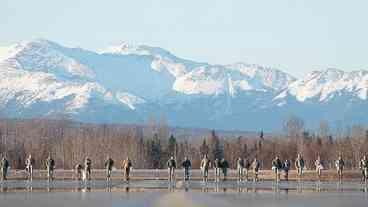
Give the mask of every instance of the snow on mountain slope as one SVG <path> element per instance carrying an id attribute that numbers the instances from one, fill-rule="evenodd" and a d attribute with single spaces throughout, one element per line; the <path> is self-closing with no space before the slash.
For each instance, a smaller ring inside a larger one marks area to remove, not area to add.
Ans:
<path id="1" fill-rule="evenodd" d="M 107 102 L 112 102 L 113 100 L 110 93 L 99 84 L 92 82 L 88 82 L 80 83 L 68 81 L 58 81 L 55 76 L 42 72 L 33 72 L 9 69 L 7 70 L 2 67 L 0 74 L 0 104 L 4 106 L 8 104 L 8 102 L 14 101 L 18 104 L 26 108 L 41 101 L 44 102 L 51 102 L 57 100 L 62 100 L 67 97 L 71 99 L 65 103 L 65 112 L 73 112 L 84 107 L 88 102 L 91 97 L 97 97 Z"/>
<path id="2" fill-rule="evenodd" d="M 346 94 L 352 95 L 352 96 L 362 100 L 367 100 L 368 92 L 368 71 L 362 71 L 345 72 L 340 70 L 334 69 L 328 69 L 324 71 L 315 71 L 308 74 L 305 78 L 298 80 L 291 84 L 290 84 L 288 88 L 277 96 L 276 95 L 275 100 L 281 100 L 286 97 L 289 96 L 295 97 L 297 101 L 303 102 L 307 100 L 317 100 L 320 102 L 326 102 L 337 96 L 342 96 Z"/>
<path id="3" fill-rule="evenodd" d="M 368 71 L 345 72 L 334 69 L 313 72 L 298 80 L 288 74 L 276 69 L 253 64 L 239 63 L 227 65 L 214 65 L 182 59 L 161 48 L 142 45 L 130 45 L 125 43 L 113 46 L 101 52 L 90 51 L 79 48 L 69 48 L 43 39 L 19 43 L 8 47 L 0 47 L 0 113 L 13 117 L 26 117 L 45 116 L 56 113 L 71 113 L 75 119 L 83 121 L 104 122 L 113 122 L 142 121 L 152 114 L 157 116 L 166 115 L 170 124 L 179 126 L 200 127 L 213 127 L 227 129 L 277 129 L 288 114 L 300 115 L 307 123 L 322 119 L 333 121 L 342 120 L 352 122 L 368 123 L 368 119 L 363 115 L 368 107 Z"/>
<path id="4" fill-rule="evenodd" d="M 153 60 L 151 66 L 152 69 L 160 72 L 166 70 L 176 79 L 172 87 L 175 91 L 187 94 L 192 94 L 215 95 L 227 92 L 229 92 L 229 86 L 233 86 L 231 94 L 234 94 L 240 91 L 249 90 L 263 91 L 272 90 L 280 90 L 285 88 L 296 79 L 289 75 L 276 69 L 260 66 L 241 63 L 223 66 L 221 65 L 212 65 L 205 63 L 197 63 L 179 58 L 173 55 L 169 52 L 160 48 L 141 45 L 130 45 L 126 43 L 123 43 L 118 45 L 112 46 L 100 52 L 103 54 L 130 55 L 152 56 Z"/>
<path id="5" fill-rule="evenodd" d="M 116 45 L 111 46 L 106 49 L 100 51 L 100 54 L 130 55 L 147 56 L 152 58 L 153 60 L 151 64 L 151 68 L 156 71 L 161 72 L 167 70 L 173 77 L 177 78 L 182 76 L 194 68 L 199 66 L 206 65 L 206 63 L 199 63 L 192 61 L 179 58 L 174 55 L 168 51 L 158 47 L 153 47 L 145 45 L 134 45 L 123 42 L 123 43 Z"/>
<path id="6" fill-rule="evenodd" d="M 116 95 L 117 99 L 123 103 L 129 106 L 130 109 L 135 110 L 137 105 L 142 104 L 144 104 L 146 101 L 143 99 L 139 97 L 138 97 L 126 92 L 118 92 Z"/>
<path id="7" fill-rule="evenodd" d="M 71 78 L 74 77 L 90 79 L 94 78 L 95 75 L 91 69 L 80 63 L 76 60 L 59 51 L 60 46 L 55 43 L 45 40 L 34 40 L 36 41 L 24 42 L 11 46 L 11 50 L 8 51 L 8 56 L 2 60 L 20 69 L 32 71 L 50 72 L 61 77 Z"/>
<path id="8" fill-rule="evenodd" d="M 215 95 L 227 93 L 233 95 L 247 91 L 270 92 L 279 91 L 287 87 L 290 83 L 296 80 L 291 76 L 278 70 L 255 65 L 249 65 L 240 63 L 238 64 L 224 66 L 218 65 L 208 65 L 195 68 L 190 72 L 183 76 L 178 78 L 174 84 L 173 89 L 186 94 L 192 94 Z"/>
<path id="9" fill-rule="evenodd" d="M 34 40 L 36 41 L 24 42 L 7 47 L 2 49 L 0 55 L 0 106 L 5 107 L 12 103 L 16 103 L 17 107 L 22 111 L 21 107 L 27 108 L 31 108 L 40 102 L 49 103 L 59 102 L 64 113 L 78 113 L 78 110 L 82 110 L 89 105 L 91 100 L 98 100 L 107 104 L 114 105 L 119 105 L 123 108 L 133 108 L 136 102 L 128 103 L 122 102 L 120 95 L 115 91 L 108 90 L 102 85 L 95 80 L 95 73 L 85 65 L 79 62 L 78 60 L 68 56 L 68 54 L 63 52 L 63 47 L 47 40 Z M 55 104 L 49 107 L 50 112 L 54 111 Z M 125 96 L 135 97 L 134 95 L 125 92 Z"/>
<path id="10" fill-rule="evenodd" d="M 284 89 L 290 84 L 296 80 L 294 77 L 277 69 L 257 65 L 253 64 L 237 63 L 238 64 L 228 65 L 227 68 L 240 71 L 240 73 L 244 75 L 254 82 L 259 81 L 257 84 L 266 89 L 266 88 L 271 89 L 278 91 Z"/>

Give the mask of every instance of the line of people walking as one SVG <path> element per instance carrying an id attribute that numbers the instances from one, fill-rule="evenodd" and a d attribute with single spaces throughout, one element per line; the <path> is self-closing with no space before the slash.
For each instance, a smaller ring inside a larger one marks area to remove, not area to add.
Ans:
<path id="1" fill-rule="evenodd" d="M 200 163 L 200 169 L 203 180 L 203 182 L 208 182 L 209 176 L 209 171 L 212 167 L 214 171 L 214 181 L 219 182 L 222 176 L 223 181 L 227 181 L 228 171 L 230 167 L 229 163 L 225 158 L 220 159 L 216 158 L 213 162 L 209 159 L 207 155 L 204 155 Z M 250 172 L 252 172 L 254 182 L 259 180 L 259 172 L 261 168 L 261 163 L 256 157 L 250 162 L 248 159 L 239 157 L 236 161 L 236 166 L 237 182 L 249 181 Z M 272 166 L 271 168 L 274 174 L 274 178 L 276 182 L 281 181 L 280 177 L 283 171 L 286 182 L 289 178 L 289 172 L 291 168 L 291 161 L 287 159 L 283 161 L 277 155 L 272 161 Z M 92 165 L 92 161 L 89 157 L 85 157 L 83 165 L 79 163 L 75 165 L 74 171 L 76 180 L 91 180 Z M 301 154 L 298 154 L 294 164 L 297 174 L 298 179 L 302 180 L 306 164 Z M 49 181 L 54 180 L 55 161 L 50 154 L 45 161 L 45 165 L 47 173 L 47 178 Z M 25 167 L 26 177 L 29 181 L 33 179 L 33 172 L 35 161 L 31 154 L 29 155 L 25 162 Z M 168 181 L 170 182 L 175 181 L 175 171 L 177 167 L 176 161 L 174 157 L 170 157 L 167 162 L 168 174 Z M 125 181 L 129 183 L 131 168 L 132 170 L 132 162 L 128 157 L 121 162 L 121 167 L 123 171 Z M 368 161 L 365 155 L 359 162 L 359 168 L 361 171 L 361 180 L 367 183 L 368 175 Z M 188 157 L 185 157 L 181 164 L 181 166 L 184 171 L 183 179 L 186 181 L 190 180 L 192 164 Z M 345 165 L 345 163 L 340 154 L 334 164 L 339 180 L 343 181 L 343 172 Z M 5 155 L 0 160 L 1 180 L 6 180 L 8 171 L 10 164 Z M 108 155 L 105 162 L 106 177 L 107 181 L 111 181 L 114 160 Z M 314 163 L 315 168 L 318 181 L 321 181 L 322 173 L 325 168 L 320 156 L 318 156 Z"/>

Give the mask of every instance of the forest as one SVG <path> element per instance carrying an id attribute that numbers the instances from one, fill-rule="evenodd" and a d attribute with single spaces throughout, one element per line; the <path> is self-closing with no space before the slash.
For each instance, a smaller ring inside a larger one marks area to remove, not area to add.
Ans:
<path id="1" fill-rule="evenodd" d="M 56 160 L 56 169 L 71 169 L 78 163 L 82 163 L 86 155 L 93 160 L 93 168 L 103 168 L 104 162 L 108 156 L 115 160 L 115 168 L 121 168 L 120 162 L 128 156 L 133 162 L 134 168 L 143 168 L 147 169 L 166 168 L 166 162 L 170 156 L 174 156 L 179 163 L 187 156 L 192 160 L 193 168 L 199 168 L 201 157 L 206 153 L 212 161 L 216 158 L 224 158 L 229 161 L 230 167 L 235 168 L 236 159 L 240 157 L 251 160 L 255 157 L 261 160 L 263 169 L 269 169 L 273 158 L 277 155 L 282 159 L 295 160 L 297 153 L 301 153 L 306 161 L 307 168 L 312 168 L 314 161 L 319 154 L 327 168 L 332 168 L 335 159 L 341 154 L 348 168 L 357 168 L 359 160 L 368 150 L 368 129 L 360 124 L 349 127 L 340 127 L 332 131 L 327 121 L 321 121 L 317 130 L 306 130 L 303 120 L 297 117 L 291 117 L 283 122 L 282 133 L 267 133 L 259 132 L 252 135 L 246 134 L 231 138 L 226 135 L 219 134 L 214 130 L 208 130 L 208 133 L 189 138 L 182 136 L 178 137 L 165 122 L 153 121 L 144 125 L 90 124 L 77 122 L 66 119 L 0 119 L 0 154 L 6 156 L 10 162 L 13 169 L 23 169 L 26 157 L 30 154 L 36 159 L 35 168 L 45 168 L 44 161 L 49 154 Z"/>

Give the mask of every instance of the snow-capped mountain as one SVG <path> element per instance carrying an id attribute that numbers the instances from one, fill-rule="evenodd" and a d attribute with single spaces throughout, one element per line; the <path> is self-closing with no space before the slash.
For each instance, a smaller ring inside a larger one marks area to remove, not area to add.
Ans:
<path id="1" fill-rule="evenodd" d="M 295 97 L 298 101 L 302 102 L 307 101 L 313 99 L 318 99 L 319 102 L 327 102 L 335 97 L 340 96 L 347 95 L 351 95 L 358 99 L 367 100 L 368 90 L 368 71 L 360 71 L 346 72 L 336 69 L 328 69 L 324 71 L 315 71 L 309 74 L 303 79 L 296 81 L 288 86 L 289 87 L 274 99 L 281 99 L 289 95 Z"/>
<path id="2" fill-rule="evenodd" d="M 367 113 L 368 71 L 345 72 L 335 69 L 313 72 L 301 79 L 297 79 L 288 74 L 276 69 L 252 64 L 240 63 L 225 65 L 218 65 L 182 59 L 161 48 L 142 45 L 118 44 L 96 52 L 77 48 L 64 47 L 54 42 L 40 39 L 16 44 L 8 47 L 0 47 L 0 115 L 11 117 L 43 117 L 67 114 L 76 120 L 92 122 L 142 122 L 148 117 L 165 115 L 171 125 L 187 127 L 207 127 L 212 128 L 257 130 L 262 128 L 271 130 L 281 128 L 282 121 L 292 114 L 305 118 L 306 123 L 312 125 L 321 120 L 336 121 L 343 121 L 347 123 L 368 123 L 368 119 L 363 115 Z"/>

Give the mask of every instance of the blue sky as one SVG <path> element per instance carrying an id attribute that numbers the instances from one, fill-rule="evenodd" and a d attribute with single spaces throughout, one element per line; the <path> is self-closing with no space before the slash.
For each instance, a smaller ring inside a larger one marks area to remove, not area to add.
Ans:
<path id="1" fill-rule="evenodd" d="M 368 15 L 368 1 L 353 0 L 349 1 L 339 0 L 307 0 L 303 1 L 293 0 L 242 0 L 236 1 L 214 0 L 187 0 L 183 1 L 169 0 L 154 1 L 150 0 L 136 0 L 132 1 L 118 0 L 114 1 L 82 0 L 64 0 L 60 1 L 42 0 L 0 0 L 0 47 L 18 41 L 36 38 L 46 38 L 68 46 L 73 46 L 96 50 L 123 41 L 159 46 L 169 50 L 180 57 L 213 63 L 225 64 L 239 62 L 255 63 L 279 68 L 296 76 L 301 76 L 313 70 L 322 69 L 333 67 L 348 70 L 368 69 L 368 29 L 367 25 Z"/>

